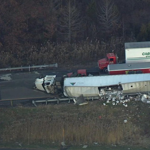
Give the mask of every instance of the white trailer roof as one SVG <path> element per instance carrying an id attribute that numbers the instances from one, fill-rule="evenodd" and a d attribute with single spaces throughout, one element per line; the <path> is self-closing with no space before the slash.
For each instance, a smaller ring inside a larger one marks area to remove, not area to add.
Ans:
<path id="1" fill-rule="evenodd" d="M 150 47 L 150 41 L 146 41 L 142 42 L 129 42 L 125 43 L 125 49 L 136 48 L 143 48 Z"/>
<path id="2" fill-rule="evenodd" d="M 98 87 L 109 86 L 113 85 L 117 85 L 123 83 L 139 82 L 142 81 L 150 81 L 150 75 L 149 73 L 147 74 L 133 74 L 117 75 L 113 75 L 97 76 L 93 76 L 81 77 L 77 77 L 65 78 L 64 81 L 64 87 L 71 86 L 78 87 L 82 87 L 80 86 L 84 87 L 86 86 L 87 87 L 93 87 L 91 86 Z"/>
<path id="3" fill-rule="evenodd" d="M 131 63 L 117 64 L 112 64 L 108 65 L 107 69 L 108 67 L 108 71 L 112 71 L 123 70 L 128 70 L 141 69 L 145 69 L 149 68 L 150 70 L 150 62 L 144 62 L 140 63 Z"/>

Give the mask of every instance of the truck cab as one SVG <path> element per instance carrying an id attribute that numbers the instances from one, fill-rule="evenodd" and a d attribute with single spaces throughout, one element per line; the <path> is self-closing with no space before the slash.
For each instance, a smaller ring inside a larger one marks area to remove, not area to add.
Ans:
<path id="1" fill-rule="evenodd" d="M 107 57 L 99 60 L 98 61 L 98 66 L 100 70 L 106 72 L 107 70 L 107 66 L 110 64 L 116 64 L 117 62 L 117 56 L 113 53 L 107 53 L 106 56 Z"/>
<path id="2" fill-rule="evenodd" d="M 67 77 L 74 77 L 83 76 L 87 76 L 87 70 L 85 69 L 78 69 L 80 70 L 76 70 L 78 71 L 76 72 L 67 73 Z"/>

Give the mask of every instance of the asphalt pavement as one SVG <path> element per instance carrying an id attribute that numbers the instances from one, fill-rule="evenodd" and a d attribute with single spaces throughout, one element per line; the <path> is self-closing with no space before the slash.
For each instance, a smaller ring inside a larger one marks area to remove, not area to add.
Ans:
<path id="1" fill-rule="evenodd" d="M 10 72 L 0 73 L 0 101 L 5 101 L 13 99 L 17 100 L 20 99 L 32 99 L 49 97 L 51 96 L 45 92 L 39 91 L 34 88 L 34 83 L 36 78 L 47 75 L 54 75 L 61 76 L 67 72 L 68 71 L 59 71 L 58 69 L 54 69 L 50 70 L 49 69 L 45 70 L 39 70 L 28 72 Z"/>
<path id="2" fill-rule="evenodd" d="M 51 94 L 47 94 L 46 92 L 39 91 L 34 88 L 35 87 L 34 84 L 36 78 L 41 77 L 45 77 L 45 75 L 56 75 L 57 77 L 61 77 L 66 74 L 70 72 L 76 72 L 78 68 L 79 69 L 84 69 L 82 68 L 84 67 L 80 68 L 82 66 L 77 66 L 79 67 L 66 67 L 65 69 L 60 67 L 58 68 L 52 68 L 35 70 L 27 71 L 19 71 L 21 72 L 15 71 L 14 72 L 8 71 L 4 72 L 0 72 L 0 102 L 3 101 L 18 100 L 30 99 L 43 98 L 49 98 Z M 96 68 L 91 67 L 94 71 Z M 87 69 L 86 67 L 85 69 Z"/>

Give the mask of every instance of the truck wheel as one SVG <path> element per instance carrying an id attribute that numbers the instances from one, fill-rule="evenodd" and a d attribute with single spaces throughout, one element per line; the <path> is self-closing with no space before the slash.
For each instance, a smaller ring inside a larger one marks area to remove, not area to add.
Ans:
<path id="1" fill-rule="evenodd" d="M 108 72 L 107 68 L 104 68 L 103 72 L 105 73 L 109 73 Z"/>

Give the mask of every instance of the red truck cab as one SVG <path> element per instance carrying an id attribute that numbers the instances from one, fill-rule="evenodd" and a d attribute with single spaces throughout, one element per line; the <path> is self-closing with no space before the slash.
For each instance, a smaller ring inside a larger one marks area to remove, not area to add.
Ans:
<path id="1" fill-rule="evenodd" d="M 117 58 L 115 54 L 113 53 L 107 53 L 106 56 L 107 57 L 99 60 L 98 61 L 98 66 L 100 70 L 102 70 L 106 71 L 107 70 L 107 66 L 110 64 L 116 64 L 117 62 Z"/>
<path id="2" fill-rule="evenodd" d="M 72 77 L 83 76 L 87 76 L 87 72 L 86 69 L 78 69 L 80 70 L 76 70 L 78 71 L 74 73 L 74 72 L 69 73 L 68 72 L 67 77 Z"/>

